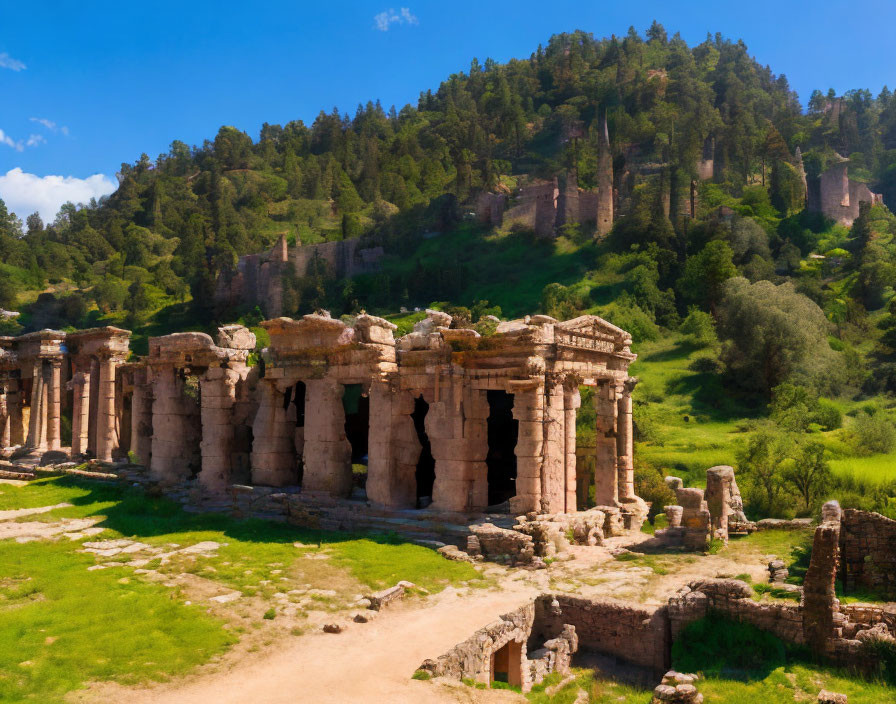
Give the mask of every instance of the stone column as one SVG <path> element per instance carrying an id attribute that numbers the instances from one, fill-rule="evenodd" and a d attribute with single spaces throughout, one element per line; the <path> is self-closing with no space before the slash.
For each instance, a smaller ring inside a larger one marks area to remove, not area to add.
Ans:
<path id="1" fill-rule="evenodd" d="M 487 421 L 489 410 L 486 391 L 467 387 L 457 378 L 445 392 L 445 396 L 431 403 L 425 421 L 425 426 L 435 464 L 435 480 L 433 490 L 433 508 L 451 511 L 470 511 L 484 509 L 488 503 L 488 469 L 485 462 L 488 452 L 488 440 Z"/>
<path id="2" fill-rule="evenodd" d="M 32 382 L 31 399 L 29 411 L 29 424 L 28 435 L 26 443 L 29 447 L 41 449 L 41 438 L 43 426 L 43 385 L 42 360 L 39 359 L 34 362 L 32 369 Z"/>
<path id="3" fill-rule="evenodd" d="M 18 446 L 24 444 L 25 438 L 25 433 L 23 425 L 22 402 L 21 382 L 16 379 L 12 379 L 8 382 L 7 401 L 7 405 L 9 417 L 10 436 L 9 441 L 11 446 Z"/>
<path id="4" fill-rule="evenodd" d="M 98 406 L 99 404 L 99 360 L 95 357 L 91 357 L 88 363 L 89 367 L 86 373 L 89 378 L 89 388 L 88 435 L 87 452 L 96 457 L 97 453 Z"/>
<path id="5" fill-rule="evenodd" d="M 511 499 L 511 507 L 515 514 L 541 510 L 542 500 L 542 468 L 544 456 L 544 389 L 540 384 L 530 389 L 518 389 L 514 391 L 513 417 L 518 421 L 518 439 L 515 451 L 517 462 L 517 496 Z"/>
<path id="6" fill-rule="evenodd" d="M 603 380 L 598 382 L 594 395 L 594 405 L 596 413 L 596 429 L 595 500 L 597 506 L 618 506 L 617 451 L 617 416 L 618 410 L 616 381 Z"/>
<path id="7" fill-rule="evenodd" d="M 546 513 L 563 513 L 566 509 L 566 431 L 565 394 L 561 384 L 551 383 L 546 388 L 544 418 L 544 459 L 542 469 L 542 487 L 541 510 Z"/>
<path id="8" fill-rule="evenodd" d="M 99 359 L 99 368 L 97 416 L 97 447 L 96 456 L 99 461 L 112 462 L 114 452 L 118 445 L 118 436 L 116 423 L 115 406 L 116 397 L 115 390 L 115 382 L 116 360 L 110 356 L 106 356 Z"/>
<path id="9" fill-rule="evenodd" d="M 234 436 L 233 413 L 236 396 L 236 385 L 239 380 L 239 375 L 236 371 L 220 367 L 210 367 L 200 381 L 201 417 L 202 439 L 200 445 L 202 457 L 202 468 L 198 476 L 199 481 L 203 488 L 211 492 L 222 493 L 231 482 L 231 460 Z"/>
<path id="10" fill-rule="evenodd" d="M 0 449 L 6 448 L 10 446 L 10 425 L 9 408 L 7 392 L 5 384 L 0 389 Z"/>
<path id="11" fill-rule="evenodd" d="M 53 359 L 48 366 L 47 413 L 46 445 L 49 450 L 59 450 L 61 446 L 61 360 Z"/>
<path id="12" fill-rule="evenodd" d="M 577 466 L 576 443 L 576 424 L 577 410 L 581 405 L 581 399 L 578 387 L 574 387 L 565 389 L 564 396 L 565 434 L 565 474 L 566 478 L 565 495 L 565 513 L 571 513 L 577 511 Z"/>
<path id="13" fill-rule="evenodd" d="M 345 434 L 345 414 L 342 401 L 344 387 L 333 378 L 306 380 L 306 401 L 303 491 L 318 492 L 345 498 L 351 494 L 352 485 L 351 446 Z"/>
<path id="14" fill-rule="evenodd" d="M 618 396 L 617 438 L 617 464 L 619 501 L 625 503 L 633 501 L 637 499 L 634 488 L 632 391 L 638 379 L 629 378 L 623 383 Z"/>
<path id="15" fill-rule="evenodd" d="M 151 444 L 151 453 L 150 474 L 155 479 L 167 482 L 174 482 L 186 479 L 190 477 L 189 458 L 189 451 L 186 446 L 187 430 L 187 420 L 184 416 L 175 369 L 171 366 L 160 365 L 152 368 L 153 401 L 152 406 L 152 422 L 153 432 Z"/>
<path id="16" fill-rule="evenodd" d="M 72 376 L 73 404 L 72 431 L 72 439 L 71 454 L 73 458 L 87 453 L 90 404 L 90 376 L 82 372 L 78 372 Z"/>
<path id="17" fill-rule="evenodd" d="M 414 399 L 411 393 L 404 391 L 393 392 L 387 383 L 375 380 L 371 385 L 369 397 L 370 403 L 369 461 L 366 487 L 368 499 L 375 504 L 391 508 L 414 508 L 416 504 L 416 466 L 422 449 L 411 416 L 414 409 Z"/>
<path id="18" fill-rule="evenodd" d="M 253 424 L 253 438 L 251 456 L 251 471 L 252 483 L 267 486 L 286 486 L 296 483 L 298 476 L 297 457 L 295 447 L 295 425 L 289 422 L 283 404 L 285 390 L 281 390 L 274 379 L 261 379 L 258 384 L 259 404 Z M 306 425 L 309 417 L 312 413 L 306 413 Z"/>
<path id="19" fill-rule="evenodd" d="M 146 369 L 136 369 L 134 373 L 133 389 L 131 411 L 131 452 L 135 455 L 138 462 L 144 466 L 149 466 L 152 449 L 152 399 L 151 388 L 146 382 Z"/>

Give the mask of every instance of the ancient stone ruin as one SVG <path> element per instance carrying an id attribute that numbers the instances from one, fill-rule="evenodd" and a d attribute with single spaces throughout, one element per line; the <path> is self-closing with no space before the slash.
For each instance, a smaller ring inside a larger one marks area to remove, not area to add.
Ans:
<path id="1" fill-rule="evenodd" d="M 380 510 L 419 510 L 530 515 L 516 535 L 530 535 L 536 552 L 544 555 L 551 535 L 571 529 L 584 544 L 625 529 L 638 530 L 648 509 L 633 489 L 632 391 L 630 335 L 594 315 L 561 322 L 543 315 L 499 323 L 495 334 L 483 337 L 471 329 L 452 329 L 450 315 L 430 310 L 410 335 L 394 339 L 394 324 L 362 313 L 350 324 L 321 313 L 262 322 L 271 339 L 257 366 L 248 364 L 256 336 L 241 326 L 222 327 L 216 340 L 203 333 L 178 333 L 150 339 L 148 357 L 126 362 L 129 332 L 110 327 L 66 334 L 49 330 L 0 341 L 0 423 L 3 451 L 61 450 L 60 409 L 71 408 L 73 417 L 72 457 L 109 461 L 127 457 L 148 467 L 149 479 L 169 488 L 188 487 L 196 497 L 240 503 L 240 496 L 259 497 L 252 487 L 274 487 L 264 494 L 300 523 L 346 527 L 345 516 Z M 595 494 L 598 511 L 574 522 L 561 517 L 578 512 L 575 431 L 580 385 L 593 386 L 597 423 Z"/>
<path id="2" fill-rule="evenodd" d="M 600 125 L 597 170 L 597 188 L 592 190 L 578 188 L 578 178 L 575 170 L 568 171 L 561 181 L 556 178 L 530 183 L 519 188 L 516 193 L 484 192 L 478 196 L 475 205 L 476 216 L 481 223 L 497 227 L 507 224 L 514 224 L 534 232 L 538 237 L 554 237 L 562 225 L 595 223 L 595 236 L 600 239 L 606 236 L 612 228 L 614 217 L 614 186 L 613 167 L 606 116 L 602 116 Z"/>
<path id="3" fill-rule="evenodd" d="M 360 274 L 378 271 L 380 261 L 384 254 L 382 246 L 365 246 L 360 239 L 350 239 L 303 246 L 299 243 L 291 247 L 287 243 L 285 236 L 281 235 L 275 245 L 269 251 L 241 256 L 234 273 L 222 272 L 218 277 L 215 293 L 215 303 L 222 306 L 234 306 L 239 305 L 258 306 L 266 316 L 277 316 L 282 314 L 283 298 L 283 277 L 290 266 L 299 278 L 308 275 L 312 269 L 316 272 L 324 272 L 337 278 L 349 278 Z"/>
<path id="4" fill-rule="evenodd" d="M 433 676 L 457 679 L 468 679 L 484 684 L 503 682 L 527 692 L 552 672 L 568 673 L 571 657 L 578 647 L 578 640 L 574 626 L 563 623 L 559 604 L 549 594 L 527 603 L 479 630 L 467 639 L 436 659 L 423 661 L 419 669 Z"/>
<path id="5" fill-rule="evenodd" d="M 849 160 L 839 156 L 839 161 L 831 166 L 816 179 L 808 184 L 808 207 L 810 211 L 822 213 L 827 217 L 849 227 L 859 215 L 859 208 L 861 201 L 875 205 L 883 202 L 882 195 L 871 192 L 866 184 L 849 178 L 848 172 Z"/>

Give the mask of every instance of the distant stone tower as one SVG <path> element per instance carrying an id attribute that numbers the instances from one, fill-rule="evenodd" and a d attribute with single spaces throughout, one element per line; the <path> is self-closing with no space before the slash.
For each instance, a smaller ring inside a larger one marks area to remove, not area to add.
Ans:
<path id="1" fill-rule="evenodd" d="M 577 180 L 577 173 L 575 169 L 570 169 L 566 174 L 562 189 L 559 194 L 557 220 L 558 225 L 570 224 L 580 222 L 580 197 Z"/>
<path id="2" fill-rule="evenodd" d="M 597 228 L 596 232 L 597 238 L 602 239 L 608 235 L 613 225 L 613 169 L 606 115 L 605 112 L 601 118 L 599 129 L 598 160 L 598 197 Z"/>
<path id="3" fill-rule="evenodd" d="M 803 191 L 802 192 L 802 206 L 806 207 L 808 200 L 808 184 L 807 175 L 804 166 L 800 147 L 797 145 L 795 152 L 795 156 L 794 160 L 796 169 L 801 179 Z"/>

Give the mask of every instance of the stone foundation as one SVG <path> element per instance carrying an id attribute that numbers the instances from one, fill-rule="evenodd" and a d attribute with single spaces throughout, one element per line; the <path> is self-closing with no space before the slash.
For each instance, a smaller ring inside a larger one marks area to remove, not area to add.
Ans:
<path id="1" fill-rule="evenodd" d="M 576 630 L 566 623 L 555 629 L 550 603 L 545 607 L 544 602 L 552 600 L 551 596 L 542 596 L 512 612 L 501 616 L 498 620 L 477 631 L 469 638 L 436 659 L 423 661 L 419 669 L 436 676 L 457 679 L 470 679 L 481 684 L 490 684 L 495 681 L 504 681 L 527 692 L 552 672 L 568 673 L 571 657 L 578 647 Z M 546 629 L 551 636 L 545 639 L 542 634 Z M 542 623 L 548 613 L 550 624 Z"/>

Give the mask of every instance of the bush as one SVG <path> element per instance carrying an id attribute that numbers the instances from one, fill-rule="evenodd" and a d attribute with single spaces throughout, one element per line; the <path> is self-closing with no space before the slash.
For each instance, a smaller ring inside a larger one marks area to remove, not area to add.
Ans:
<path id="1" fill-rule="evenodd" d="M 674 493 L 665 482 L 663 474 L 657 469 L 643 462 L 636 459 L 634 470 L 634 481 L 636 494 L 651 505 L 648 520 L 652 521 L 657 514 L 662 513 L 666 505 L 675 505 L 676 497 Z"/>
<path id="2" fill-rule="evenodd" d="M 896 446 L 896 428 L 886 413 L 880 410 L 871 413 L 867 411 L 859 413 L 852 424 L 851 433 L 852 443 L 855 451 L 860 454 L 890 453 Z"/>
<path id="3" fill-rule="evenodd" d="M 822 398 L 818 402 L 818 407 L 812 418 L 812 422 L 818 423 L 824 431 L 828 431 L 837 429 L 842 427 L 842 413 L 838 407 L 830 401 Z"/>
<path id="4" fill-rule="evenodd" d="M 679 328 L 679 332 L 686 336 L 687 340 L 696 346 L 700 347 L 704 347 L 716 344 L 718 340 L 713 319 L 711 315 L 696 308 L 692 308 L 687 316 L 681 324 Z"/>
<path id="5" fill-rule="evenodd" d="M 713 356 L 698 356 L 689 364 L 688 369 L 699 374 L 719 374 L 724 370 L 724 366 L 720 360 Z"/>

